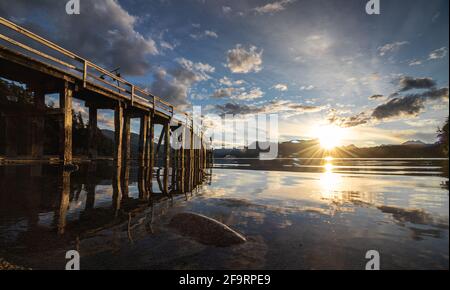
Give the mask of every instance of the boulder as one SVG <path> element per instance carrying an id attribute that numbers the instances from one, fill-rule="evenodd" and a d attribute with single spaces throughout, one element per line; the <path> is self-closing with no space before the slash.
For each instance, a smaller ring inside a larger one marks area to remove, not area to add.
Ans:
<path id="1" fill-rule="evenodd" d="M 169 224 L 170 227 L 176 229 L 181 235 L 188 236 L 200 243 L 208 245 L 212 245 L 220 247 L 225 247 L 233 245 L 245 243 L 246 239 L 245 237 L 226 225 L 218 221 L 200 214 L 192 213 L 181 213 L 174 216 L 171 220 Z"/>

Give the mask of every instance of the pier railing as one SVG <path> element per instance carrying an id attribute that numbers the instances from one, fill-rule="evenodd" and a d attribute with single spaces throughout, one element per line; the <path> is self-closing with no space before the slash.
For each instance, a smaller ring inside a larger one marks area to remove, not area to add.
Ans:
<path id="1" fill-rule="evenodd" d="M 152 94 L 146 90 L 131 83 L 114 73 L 107 70 L 80 56 L 4 18 L 0 17 L 0 37 L 1 43 L 20 51 L 27 56 L 44 64 L 62 71 L 67 74 L 81 81 L 85 88 L 89 85 L 95 86 L 108 93 L 118 96 L 122 99 L 130 101 L 132 105 L 136 103 L 141 105 L 147 108 L 152 109 L 191 128 L 194 123 L 190 115 L 177 109 L 171 104 Z"/>

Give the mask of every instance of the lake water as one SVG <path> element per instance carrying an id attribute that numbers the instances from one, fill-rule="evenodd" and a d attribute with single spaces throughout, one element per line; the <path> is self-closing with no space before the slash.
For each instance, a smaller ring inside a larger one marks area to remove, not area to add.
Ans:
<path id="1" fill-rule="evenodd" d="M 448 160 L 366 159 L 318 160 L 287 159 L 274 162 L 258 162 L 254 160 L 219 160 L 208 176 L 190 192 L 175 191 L 170 194 L 161 190 L 161 179 L 154 175 L 150 193 L 142 184 L 142 170 L 132 166 L 127 176 L 118 185 L 113 168 L 109 163 L 81 164 L 78 171 L 64 174 L 57 165 L 16 165 L 0 166 L 0 257 L 10 262 L 35 269 L 65 269 L 65 251 L 76 249 L 81 253 L 81 269 L 365 269 L 367 251 L 376 249 L 381 255 L 381 269 L 449 269 L 449 211 Z M 228 247 L 216 247 L 202 244 L 178 233 L 167 226 L 172 217 L 179 212 L 195 212 L 219 220 L 244 235 L 248 241 L 244 244 Z"/>

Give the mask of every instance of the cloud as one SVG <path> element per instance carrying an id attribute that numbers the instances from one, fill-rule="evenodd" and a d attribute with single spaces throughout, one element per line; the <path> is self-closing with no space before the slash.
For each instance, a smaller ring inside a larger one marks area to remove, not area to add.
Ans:
<path id="1" fill-rule="evenodd" d="M 414 66 L 423 64 L 422 63 L 422 61 L 420 60 L 413 60 L 409 62 L 409 66 Z"/>
<path id="2" fill-rule="evenodd" d="M 170 44 L 170 43 L 165 41 L 161 41 L 160 44 L 161 48 L 170 50 L 174 50 L 176 46 L 177 45 Z"/>
<path id="3" fill-rule="evenodd" d="M 441 59 L 446 57 L 448 53 L 448 51 L 447 47 L 443 47 L 430 52 L 428 58 L 422 60 L 418 59 L 414 59 L 408 62 L 409 66 L 413 66 L 420 65 L 425 62 L 427 61 L 431 61 Z"/>
<path id="4" fill-rule="evenodd" d="M 371 100 L 375 100 L 382 99 L 386 98 L 382 95 L 378 94 L 374 95 L 373 95 L 368 98 Z"/>
<path id="5" fill-rule="evenodd" d="M 222 6 L 222 11 L 224 14 L 228 14 L 232 12 L 232 8 L 228 6 Z"/>
<path id="6" fill-rule="evenodd" d="M 433 15 L 432 20 L 433 23 L 437 21 L 438 20 L 440 16 L 440 12 L 437 12 L 437 13 Z"/>
<path id="7" fill-rule="evenodd" d="M 361 125 L 368 124 L 371 118 L 364 112 L 362 112 L 356 115 L 347 117 L 345 116 L 338 116 L 333 112 L 328 118 L 329 122 L 336 125 L 344 128 L 355 127 Z"/>
<path id="8" fill-rule="evenodd" d="M 253 114 L 262 113 L 263 109 L 261 107 L 245 105 L 246 104 L 227 103 L 223 105 L 216 105 L 215 107 L 218 112 L 222 114 L 243 115 Z"/>
<path id="9" fill-rule="evenodd" d="M 150 87 L 150 91 L 163 99 L 176 105 L 187 105 L 187 96 L 192 86 L 196 83 L 210 79 L 210 75 L 209 74 L 214 72 L 216 69 L 208 64 L 200 63 L 195 63 L 184 58 L 180 58 L 176 60 L 177 62 L 177 66 L 169 70 L 161 68 L 155 71 L 154 76 L 154 81 Z"/>
<path id="10" fill-rule="evenodd" d="M 255 11 L 260 14 L 274 13 L 279 12 L 285 10 L 287 5 L 292 3 L 296 1 L 294 0 L 282 0 L 280 1 L 273 2 L 265 5 L 254 8 Z"/>
<path id="11" fill-rule="evenodd" d="M 432 88 L 436 86 L 436 82 L 430 78 L 414 78 L 407 76 L 399 78 L 399 82 L 400 88 L 400 92 L 404 92 L 409 90 L 418 89 L 428 89 Z"/>
<path id="12" fill-rule="evenodd" d="M 397 51 L 403 46 L 409 44 L 409 42 L 405 41 L 401 41 L 403 42 L 399 42 L 389 43 L 384 45 L 378 48 L 379 55 L 382 56 L 387 55 L 385 54 L 395 52 Z"/>
<path id="13" fill-rule="evenodd" d="M 237 89 L 235 88 L 227 87 L 229 88 L 221 88 L 216 90 L 212 96 L 212 98 L 217 99 L 228 98 L 232 98 L 232 97 L 235 93 Z"/>
<path id="14" fill-rule="evenodd" d="M 433 51 L 429 54 L 429 56 L 428 60 L 432 60 L 441 59 L 448 55 L 448 49 L 446 47 L 442 47 L 442 48 L 437 49 Z"/>
<path id="15" fill-rule="evenodd" d="M 285 84 L 275 84 L 277 85 L 273 86 L 273 88 L 279 91 L 286 91 L 288 90 L 288 86 Z"/>
<path id="16" fill-rule="evenodd" d="M 449 96 L 449 91 L 448 87 L 440 88 L 436 88 L 436 82 L 430 78 L 423 78 L 401 77 L 399 83 L 401 88 L 399 92 L 392 93 L 386 102 L 376 107 L 372 110 L 368 110 L 352 116 L 339 116 L 339 111 L 332 110 L 328 118 L 329 122 L 344 127 L 353 127 L 373 122 L 388 121 L 400 117 L 409 118 L 416 117 L 424 111 L 427 102 L 448 100 Z M 401 96 L 400 92 L 405 92 L 414 89 L 420 89 L 425 90 L 418 93 L 405 95 Z M 376 100 L 386 98 L 382 95 L 373 95 L 368 99 Z"/>
<path id="17" fill-rule="evenodd" d="M 261 71 L 262 59 L 263 50 L 258 51 L 257 46 L 251 46 L 248 50 L 244 48 L 241 44 L 237 44 L 235 48 L 232 49 L 227 52 L 227 63 L 228 61 L 227 67 L 234 73 L 244 73 L 257 72 Z"/>
<path id="18" fill-rule="evenodd" d="M 136 30 L 138 18 L 130 14 L 115 0 L 82 1 L 81 14 L 75 17 L 65 14 L 65 5 L 67 1 L 60 1 L 44 0 L 38 1 L 17 0 L 13 1 L 0 1 L 0 16 L 18 19 L 25 19 L 21 25 L 39 33 L 64 47 L 109 69 L 120 67 L 122 74 L 142 75 L 148 72 L 151 66 L 148 57 L 159 53 L 156 42 L 149 36 L 145 36 Z M 45 27 L 43 23 L 42 18 L 45 18 Z"/>
<path id="19" fill-rule="evenodd" d="M 232 81 L 232 80 L 225 76 L 226 77 L 221 78 L 219 81 L 220 84 L 225 86 L 242 85 L 246 82 L 242 80 L 240 80 Z"/>
<path id="20" fill-rule="evenodd" d="M 257 114 L 290 113 L 295 114 L 312 113 L 319 112 L 325 109 L 325 107 L 317 106 L 310 106 L 292 102 L 288 101 L 273 101 L 259 106 L 253 105 L 249 105 L 233 103 L 229 103 L 222 105 L 216 105 L 215 108 L 219 113 L 224 114 L 242 115 Z"/>
<path id="21" fill-rule="evenodd" d="M 261 98 L 264 94 L 260 88 L 254 88 L 249 91 L 250 92 L 245 92 L 241 93 L 234 97 L 232 97 L 232 99 L 245 100 L 252 100 Z"/>
<path id="22" fill-rule="evenodd" d="M 313 85 L 309 85 L 307 86 L 302 86 L 301 85 L 300 90 L 313 90 L 315 87 Z"/>
<path id="23" fill-rule="evenodd" d="M 399 98 L 394 98 L 390 100 L 386 103 L 379 106 L 375 108 L 371 116 L 378 120 L 389 119 L 394 117 L 405 116 L 417 116 L 424 108 L 424 99 L 419 97 L 403 97 Z"/>
<path id="24" fill-rule="evenodd" d="M 396 97 L 377 107 L 373 111 L 371 117 L 377 120 L 391 119 L 397 117 L 416 117 L 424 110 L 426 102 L 431 101 L 446 99 L 448 99 L 449 93 L 449 88 L 441 88 L 439 89 L 433 88 L 429 90 L 422 93 L 416 94 L 411 94 L 406 96 L 400 97 Z"/>
<path id="25" fill-rule="evenodd" d="M 430 101 L 434 101 L 448 99 L 449 95 L 449 88 L 431 88 L 431 89 L 421 93 L 416 94 L 412 94 L 402 97 L 397 97 L 390 100 L 386 103 L 382 105 L 377 107 L 373 112 L 372 116 L 379 120 L 384 119 L 401 116 L 410 116 L 414 117 L 421 113 L 425 106 L 426 102 Z"/>
<path id="26" fill-rule="evenodd" d="M 254 100 L 263 97 L 264 93 L 260 88 L 253 88 L 249 91 L 247 91 L 243 88 L 238 88 L 229 87 L 225 88 L 221 88 L 215 91 L 213 95 L 211 97 L 215 99 L 220 99 L 227 98 L 235 100 Z"/>
<path id="27" fill-rule="evenodd" d="M 190 37 L 196 40 L 198 40 L 206 38 L 217 38 L 219 37 L 217 33 L 213 31 L 209 30 L 205 30 L 204 32 L 196 34 L 191 34 Z"/>

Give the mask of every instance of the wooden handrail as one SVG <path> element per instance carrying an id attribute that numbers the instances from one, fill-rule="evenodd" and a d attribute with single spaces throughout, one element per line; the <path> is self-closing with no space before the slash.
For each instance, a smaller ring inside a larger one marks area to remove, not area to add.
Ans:
<path id="1" fill-rule="evenodd" d="M 105 84 L 106 85 L 118 89 L 118 92 L 114 92 L 109 88 L 97 83 L 94 84 L 101 87 L 105 91 L 119 95 L 124 98 L 132 101 L 137 100 L 153 106 L 154 111 L 159 109 L 169 113 L 169 117 L 179 119 L 175 116 L 176 112 L 184 113 L 177 109 L 171 104 L 135 85 L 101 67 L 50 41 L 12 22 L 0 16 L 0 24 L 49 48 L 79 63 L 80 67 L 74 65 L 24 44 L 0 33 L 0 39 L 34 54 L 45 59 L 52 61 L 64 67 L 82 73 L 81 77 L 75 76 L 82 79 L 85 88 L 90 78 Z M 92 69 L 103 75 L 113 79 L 110 82 L 88 71 Z M 189 114 L 185 113 L 187 120 L 178 120 L 187 124 L 192 119 Z M 145 96 L 144 97 L 136 94 L 137 91 Z M 125 86 L 125 88 L 120 86 Z"/>

